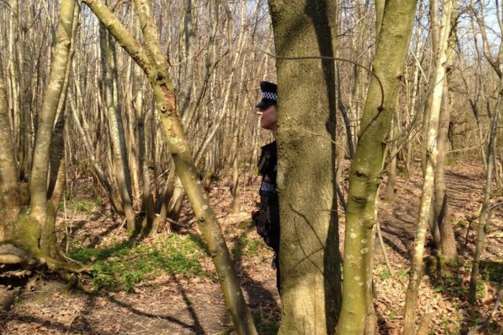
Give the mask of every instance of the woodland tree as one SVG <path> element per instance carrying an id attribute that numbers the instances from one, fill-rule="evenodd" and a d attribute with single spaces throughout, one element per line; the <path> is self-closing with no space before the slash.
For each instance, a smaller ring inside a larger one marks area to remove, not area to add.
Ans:
<path id="1" fill-rule="evenodd" d="M 278 151 L 279 155 L 278 180 L 280 208 L 281 240 L 280 244 L 281 294 L 283 306 L 280 334 L 299 334 L 332 333 L 339 308 L 340 292 L 340 280 L 337 219 L 336 214 L 335 172 L 336 152 L 334 144 L 336 111 L 335 98 L 335 67 L 332 58 L 334 53 L 331 27 L 335 25 L 334 19 L 335 1 L 296 1 L 286 2 L 271 0 L 270 5 L 276 53 L 279 91 L 279 108 Z"/>
<path id="2" fill-rule="evenodd" d="M 442 16 L 438 46 L 439 58 L 437 62 L 429 115 L 429 119 L 427 123 L 428 135 L 428 141 L 426 153 L 426 164 L 424 172 L 424 178 L 421 201 L 415 240 L 411 270 L 409 274 L 409 285 L 407 291 L 407 296 L 405 310 L 405 320 L 404 335 L 411 335 L 416 333 L 415 327 L 415 323 L 417 312 L 416 308 L 419 286 L 423 276 L 423 267 L 424 247 L 428 225 L 432 214 L 432 199 L 434 195 L 434 188 L 435 168 L 437 168 L 439 127 L 443 94 L 445 89 L 444 85 L 446 78 L 446 70 L 448 58 L 448 54 L 449 38 L 451 30 L 451 16 L 453 12 L 454 1 L 445 1 Z"/>
<path id="3" fill-rule="evenodd" d="M 345 229 L 342 308 L 336 334 L 364 334 L 369 304 L 372 304 L 371 297 L 372 277 L 371 258 L 374 252 L 369 247 L 373 245 L 375 220 L 375 207 L 384 155 L 385 143 L 390 128 L 400 81 L 405 64 L 416 6 L 416 1 L 396 1 L 390 0 L 385 2 L 381 25 L 377 39 L 377 48 L 372 65 L 375 75 L 371 79 L 365 105 L 356 153 L 351 165 L 347 211 L 347 220 Z"/>
<path id="4" fill-rule="evenodd" d="M 2 124 L 2 147 L 6 148 L 4 162 L 1 167 L 2 182 L 5 186 L 5 200 L 8 220 L 2 223 L 4 233 L 2 242 L 6 257 L 11 257 L 12 251 L 20 248 L 15 254 L 24 256 L 18 260 L 25 263 L 30 257 L 54 267 L 60 266 L 60 258 L 55 239 L 55 222 L 57 210 L 49 197 L 56 193 L 48 194 L 49 167 L 51 150 L 62 150 L 61 146 L 54 145 L 54 125 L 59 106 L 64 103 L 66 96 L 65 88 L 70 60 L 70 52 L 73 33 L 75 29 L 76 5 L 74 0 L 67 0 L 62 2 L 61 7 L 56 42 L 54 46 L 49 79 L 38 119 L 36 139 L 33 154 L 33 161 L 29 186 L 29 210 L 26 210 L 28 197 L 22 195 L 24 186 L 17 180 L 16 165 L 13 154 L 13 144 L 7 137 L 10 133 L 10 124 L 4 116 Z"/>

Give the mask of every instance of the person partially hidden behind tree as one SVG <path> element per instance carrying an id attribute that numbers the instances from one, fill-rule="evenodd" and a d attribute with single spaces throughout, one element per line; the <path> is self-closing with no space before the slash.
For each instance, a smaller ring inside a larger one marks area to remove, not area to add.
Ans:
<path id="1" fill-rule="evenodd" d="M 277 173 L 277 148 L 276 141 L 274 141 L 262 147 L 261 154 L 258 163 L 258 168 L 259 174 L 263 177 L 259 191 L 260 197 L 260 202 L 259 209 L 252 214 L 252 217 L 257 229 L 258 234 L 263 238 L 266 244 L 274 250 L 274 256 L 273 265 L 276 269 L 276 283 L 279 292 L 280 290 L 279 246 L 280 242 L 280 232 L 279 209 L 276 179 Z M 256 105 L 257 113 L 260 117 L 260 123 L 262 128 L 272 131 L 274 137 L 275 137 L 277 125 L 277 85 L 263 80 L 260 85 L 262 96 L 261 101 Z"/>

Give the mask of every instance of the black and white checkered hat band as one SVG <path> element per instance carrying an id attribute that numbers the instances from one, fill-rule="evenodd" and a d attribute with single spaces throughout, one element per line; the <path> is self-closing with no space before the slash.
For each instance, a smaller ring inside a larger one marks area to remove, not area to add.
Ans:
<path id="1" fill-rule="evenodd" d="M 277 94 L 270 92 L 262 92 L 262 97 L 266 99 L 270 99 L 276 101 L 277 99 Z"/>

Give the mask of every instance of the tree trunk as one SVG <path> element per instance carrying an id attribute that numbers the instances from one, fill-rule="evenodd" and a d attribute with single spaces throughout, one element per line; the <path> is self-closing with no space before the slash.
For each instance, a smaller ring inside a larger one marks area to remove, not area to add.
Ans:
<path id="1" fill-rule="evenodd" d="M 475 250 L 472 265 L 469 289 L 469 302 L 474 305 L 476 301 L 477 281 L 478 283 L 480 258 L 484 249 L 485 241 L 486 226 L 489 219 L 490 211 L 490 203 L 492 191 L 492 185 L 494 177 L 494 160 L 498 123 L 502 113 L 503 106 L 501 106 L 503 92 L 499 91 L 498 101 L 496 106 L 497 110 L 495 111 L 491 121 L 491 127 L 487 147 L 486 158 L 487 156 L 486 173 L 486 179 L 484 189 L 484 197 L 480 213 L 475 246 Z M 500 91 L 503 86 L 503 81 L 500 84 Z"/>
<path id="2" fill-rule="evenodd" d="M 148 140 L 144 125 L 148 125 L 153 112 L 149 110 L 143 112 L 143 95 L 141 91 L 135 96 L 134 108 L 138 122 L 138 133 L 139 145 L 138 149 L 139 153 L 139 161 L 141 166 L 143 185 L 142 194 L 143 192 L 142 208 L 145 214 L 142 224 L 142 235 L 149 234 L 152 230 L 154 218 L 154 201 L 151 186 L 151 182 L 149 168 L 149 161 L 147 160 L 148 146 Z"/>
<path id="3" fill-rule="evenodd" d="M 98 0 L 83 0 L 119 43 L 144 71 L 151 85 L 157 110 L 160 111 L 166 143 L 174 163 L 176 172 L 182 183 L 193 208 L 201 232 L 218 273 L 226 304 L 230 312 L 236 331 L 239 335 L 257 335 L 252 317 L 243 296 L 230 254 L 214 211 L 209 205 L 208 197 L 202 186 L 192 159 L 192 152 L 186 139 L 181 121 L 178 115 L 173 85 L 169 74 L 167 60 L 160 48 L 159 35 L 151 11 L 150 0 L 138 0 L 134 1 L 141 24 L 145 49 L 140 45 L 115 16 L 111 10 Z"/>
<path id="4" fill-rule="evenodd" d="M 16 220 L 20 210 L 19 187 L 17 176 L 17 171 L 16 162 L 14 154 L 14 149 L 8 114 L 9 110 L 7 102 L 7 95 L 3 80 L 0 77 L 0 148 L 3 148 L 0 151 L 0 214 L 3 219 L 0 225 L 0 243 L 6 240 L 12 232 L 11 226 Z"/>
<path id="5" fill-rule="evenodd" d="M 55 210 L 47 201 L 47 195 L 48 175 L 53 126 L 63 88 L 70 51 L 72 36 L 75 4 L 75 0 L 63 0 L 61 3 L 59 24 L 56 36 L 56 41 L 53 51 L 50 75 L 44 97 L 42 109 L 39 115 L 37 132 L 33 158 L 33 163 L 30 182 L 31 208 L 30 219 L 20 221 L 19 224 L 24 227 L 17 230 L 23 235 L 20 237 L 22 245 L 27 239 L 31 240 L 24 246 L 35 254 L 46 256 L 57 257 L 55 250 L 54 230 Z M 36 245 L 33 240 L 38 240 Z"/>
<path id="6" fill-rule="evenodd" d="M 416 1 L 412 0 L 403 1 L 390 0 L 385 3 L 381 29 L 378 36 L 376 53 L 372 65 L 376 76 L 372 76 L 363 115 L 355 157 L 351 165 L 346 228 L 345 232 L 343 298 L 341 314 L 336 333 L 342 335 L 352 334 L 359 335 L 363 334 L 365 328 L 368 305 L 372 303 L 369 299 L 372 281 L 372 270 L 367 256 L 375 223 L 375 210 L 376 200 L 386 143 L 396 102 L 399 81 L 405 64 L 413 23 L 415 17 Z"/>
<path id="7" fill-rule="evenodd" d="M 339 271 L 337 225 L 334 214 L 336 210 L 335 183 L 335 122 L 336 116 L 335 83 L 335 68 L 332 60 L 311 59 L 302 61 L 287 59 L 283 57 L 321 56 L 334 57 L 331 26 L 335 24 L 335 1 L 314 1 L 298 0 L 287 2 L 271 0 L 270 5 L 276 51 L 279 94 L 279 125 L 277 137 L 279 158 L 278 173 L 278 185 L 281 229 L 280 255 L 282 310 L 282 319 L 279 335 L 310 334 L 333 334 L 340 296 Z"/>
<path id="8" fill-rule="evenodd" d="M 438 139 L 439 123 L 442 100 L 444 89 L 444 83 L 446 79 L 446 69 L 448 58 L 448 44 L 451 28 L 451 17 L 453 10 L 454 0 L 446 0 L 443 10 L 440 34 L 438 44 L 438 60 L 436 64 L 434 83 L 432 94 L 428 125 L 428 132 L 423 187 L 415 238 L 411 268 L 409 275 L 409 283 L 406 298 L 404 325 L 404 335 L 414 335 L 416 331 L 417 300 L 419 287 L 423 274 L 423 267 L 424 247 L 427 229 L 431 220 L 432 212 L 432 203 L 434 192 L 434 186 L 435 168 L 437 167 L 438 147 Z"/>
<path id="9" fill-rule="evenodd" d="M 438 136 L 438 152 L 437 165 L 435 169 L 434 212 L 434 224 L 439 233 L 440 240 L 441 264 L 454 265 L 457 261 L 457 253 L 455 236 L 453 228 L 448 216 L 448 200 L 446 192 L 445 177 L 445 167 L 449 141 L 449 131 L 451 104 L 449 94 L 449 82 L 450 76 L 448 72 L 445 79 L 443 99 L 443 107 L 440 112 Z M 455 15 L 456 9 L 454 6 L 450 21 L 451 30 L 449 36 L 446 67 L 450 67 L 453 62 L 454 50 L 456 43 L 456 36 L 455 31 L 457 16 Z"/>
<path id="10" fill-rule="evenodd" d="M 398 122 L 397 118 L 395 118 L 390 131 L 390 137 L 393 141 L 391 145 L 388 150 L 388 152 L 391 156 L 389 158 L 388 177 L 385 190 L 385 198 L 387 202 L 391 203 L 395 196 L 395 189 L 397 173 L 397 160 L 398 152 L 395 151 L 398 149 L 397 139 L 399 131 L 398 130 Z"/>
<path id="11" fill-rule="evenodd" d="M 100 26 L 100 38 L 101 56 L 104 79 L 102 87 L 106 106 L 112 151 L 113 161 L 113 170 L 126 218 L 128 234 L 132 237 L 138 233 L 135 221 L 135 213 L 132 206 L 131 178 L 126 148 L 124 128 L 121 113 L 121 107 L 118 100 L 116 57 L 114 42 L 112 38 L 108 33 L 105 27 Z"/>
<path id="12" fill-rule="evenodd" d="M 434 172 L 435 176 L 434 193 L 434 224 L 438 228 L 440 235 L 440 240 L 441 264 L 454 265 L 457 259 L 456 241 L 453 228 L 448 216 L 448 203 L 446 191 L 445 176 L 445 162 L 448 149 L 448 133 L 450 118 L 450 106 L 448 92 L 448 85 L 446 79 L 443 99 L 444 99 L 443 107 L 440 113 L 438 136 L 438 153 L 437 164 Z"/>

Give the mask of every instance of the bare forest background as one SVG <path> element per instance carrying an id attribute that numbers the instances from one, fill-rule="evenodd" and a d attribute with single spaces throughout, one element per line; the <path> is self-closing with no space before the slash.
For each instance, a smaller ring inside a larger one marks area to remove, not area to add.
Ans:
<path id="1" fill-rule="evenodd" d="M 503 5 L 499 0 L 360 1 L 200 0 L 138 0 L 36 1 L 0 0 L 0 271 L 1 334 L 7 334 L 397 334 L 503 334 L 502 286 L 503 270 Z M 278 295 L 271 252 L 258 236 L 250 220 L 258 200 L 257 160 L 262 146 L 274 140 L 272 134 L 261 129 L 255 111 L 261 79 L 279 83 L 280 190 L 281 222 L 308 222 L 299 232 L 286 227 L 282 240 L 287 251 L 281 258 L 287 290 Z M 330 206 L 324 213 L 315 206 Z"/>

